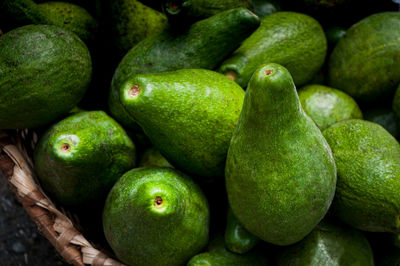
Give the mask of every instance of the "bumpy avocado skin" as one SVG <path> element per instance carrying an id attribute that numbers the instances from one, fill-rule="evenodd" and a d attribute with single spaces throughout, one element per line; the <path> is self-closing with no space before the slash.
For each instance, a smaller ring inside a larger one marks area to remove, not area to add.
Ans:
<path id="1" fill-rule="evenodd" d="M 131 49 L 122 60 L 116 70 L 112 80 L 109 102 L 110 111 L 115 118 L 124 125 L 130 128 L 134 129 L 138 127 L 134 120 L 129 116 L 121 105 L 119 94 L 120 87 L 133 75 L 143 73 L 155 73 L 185 69 L 199 68 L 208 69 L 213 69 L 247 37 L 259 24 L 259 19 L 251 12 L 243 8 L 239 8 L 223 12 L 194 24 L 187 31 L 183 33 L 176 34 L 171 31 L 166 31 L 159 35 L 144 40 Z"/>
<path id="2" fill-rule="evenodd" d="M 336 123 L 348 119 L 361 119 L 363 118 L 361 110 L 355 101 L 348 95 L 341 91 L 321 85 L 307 85 L 298 91 L 299 98 L 303 109 L 308 116 L 312 119 L 321 130 L 323 130 Z"/>
<path id="3" fill-rule="evenodd" d="M 357 100 L 365 102 L 373 102 L 393 94 L 400 81 L 400 13 L 396 12 L 385 12 L 372 15 L 360 21 L 349 29 L 334 49 L 329 60 L 328 79 L 328 84 L 333 87 L 345 92 Z"/>
<path id="4" fill-rule="evenodd" d="M 146 167 L 131 170 L 123 175 L 112 189 L 106 200 L 103 215 L 103 227 L 106 238 L 118 258 L 129 265 L 183 265 L 194 255 L 201 251 L 208 241 L 209 221 L 209 212 L 207 200 L 197 185 L 187 176 L 171 168 Z M 157 205 L 157 197 L 162 200 L 162 205 Z"/>
<path id="5" fill-rule="evenodd" d="M 337 225 L 323 221 L 315 227 L 313 231 L 304 239 L 300 242 L 292 246 L 286 248 L 278 255 L 276 265 L 281 266 L 289 265 L 294 266 L 302 266 L 337 265 L 374 266 L 374 260 L 372 250 L 367 240 L 362 233 L 354 229 Z"/>
<path id="6" fill-rule="evenodd" d="M 28 25 L 13 30 L 0 37 L 0 129 L 31 128 L 41 126 L 52 122 L 66 114 L 81 100 L 91 80 L 92 67 L 90 54 L 84 43 L 74 34 L 56 26 L 40 25 Z"/>
<path id="7" fill-rule="evenodd" d="M 224 173 L 224 166 L 229 143 L 241 111 L 244 95 L 243 89 L 234 82 L 219 73 L 202 69 L 184 69 L 176 71 L 160 73 L 135 75 L 120 88 L 120 97 L 124 108 L 141 127 L 152 143 L 171 164 L 179 169 L 194 175 L 210 179 L 221 177 Z M 130 95 L 132 88 L 139 94 L 132 96 Z"/>
<path id="8" fill-rule="evenodd" d="M 173 167 L 159 151 L 153 147 L 151 147 L 146 150 L 142 155 L 139 162 L 138 166 L 141 167 L 157 166 L 162 167 Z"/>
<path id="9" fill-rule="evenodd" d="M 399 217 L 400 211 L 400 196 L 398 192 L 400 188 L 400 145 L 392 135 L 379 125 L 368 121 L 354 119 L 337 123 L 326 129 L 323 133 L 333 152 L 338 171 L 338 177 L 336 193 L 333 205 L 335 215 L 348 224 L 358 229 L 373 232 L 389 232 L 400 233 L 400 227 Z"/>
<path id="10" fill-rule="evenodd" d="M 327 43 L 323 29 L 317 21 L 311 17 L 303 14 L 292 12 L 278 12 L 262 18 L 260 27 L 248 38 L 241 45 L 230 57 L 223 62 L 219 70 L 222 73 L 233 76 L 235 81 L 245 88 L 253 73 L 260 65 L 270 63 L 277 63 L 282 65 L 288 69 L 293 77 L 294 82 L 298 86 L 306 84 L 318 71 L 322 67 L 326 55 Z"/>
<path id="11" fill-rule="evenodd" d="M 237 266 L 264 266 L 269 265 L 267 257 L 266 258 L 265 253 L 260 250 L 255 250 L 246 254 L 241 255 L 233 253 L 226 249 L 224 245 L 224 238 L 218 236 L 209 243 L 207 251 L 199 254 L 191 258 L 187 264 L 187 266 L 230 266 L 234 265 Z"/>
<path id="12" fill-rule="evenodd" d="M 326 213 L 332 201 L 334 195 L 336 182 L 336 168 L 331 151 L 321 132 L 315 124 L 303 111 L 291 75 L 287 69 L 277 64 L 269 64 L 260 67 L 253 75 L 246 92 L 243 108 L 235 131 L 229 147 L 225 170 L 226 184 L 229 202 L 233 212 L 243 226 L 251 233 L 265 241 L 277 245 L 289 245 L 301 240 L 317 225 Z"/>
<path id="13" fill-rule="evenodd" d="M 240 223 L 234 215 L 231 209 L 229 207 L 227 215 L 227 224 L 225 232 L 225 245 L 228 250 L 234 253 L 243 254 L 249 251 L 259 242 L 259 238 L 253 235 L 246 230 Z"/>
<path id="14" fill-rule="evenodd" d="M 379 108 L 374 108 L 368 109 L 364 111 L 364 119 L 378 124 L 380 125 L 384 128 L 393 136 L 397 139 L 400 135 L 400 127 L 399 122 L 400 122 L 396 117 L 395 113 L 393 112 L 392 108 L 385 108 L 381 107 Z"/>
<path id="15" fill-rule="evenodd" d="M 114 120 L 102 111 L 82 111 L 67 118 L 52 126 L 41 138 L 35 151 L 34 158 L 37 173 L 43 188 L 62 204 L 74 206 L 87 205 L 98 200 L 104 200 L 111 188 L 121 175 L 135 166 L 135 146 L 121 126 Z"/>

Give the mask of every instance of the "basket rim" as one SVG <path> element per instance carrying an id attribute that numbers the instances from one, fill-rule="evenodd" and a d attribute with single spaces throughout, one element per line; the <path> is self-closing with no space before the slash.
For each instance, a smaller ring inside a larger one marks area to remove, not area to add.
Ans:
<path id="1" fill-rule="evenodd" d="M 74 225 L 72 221 L 68 218 L 62 210 L 60 211 L 46 194 L 42 190 L 36 179 L 32 161 L 28 154 L 28 149 L 33 150 L 38 139 L 35 132 L 26 129 L 22 130 L 9 130 L 11 131 L 0 130 L 0 170 L 6 178 L 11 189 L 30 217 L 35 223 L 40 231 L 55 248 L 67 263 L 79 266 L 89 265 L 98 266 L 122 266 L 123 264 L 95 248 Z M 30 144 L 30 148 L 25 146 Z"/>

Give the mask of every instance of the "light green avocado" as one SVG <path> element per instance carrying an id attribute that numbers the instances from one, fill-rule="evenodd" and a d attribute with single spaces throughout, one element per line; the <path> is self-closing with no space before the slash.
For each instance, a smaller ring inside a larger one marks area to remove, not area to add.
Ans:
<path id="1" fill-rule="evenodd" d="M 342 265 L 363 266 L 374 266 L 374 260 L 371 248 L 367 240 L 361 232 L 351 228 L 339 226 L 322 220 L 308 236 L 298 243 L 289 247 L 283 249 L 277 258 L 277 266 L 318 266 L 323 265 L 338 266 Z"/>
<path id="2" fill-rule="evenodd" d="M 200 69 L 184 69 L 171 72 L 133 75 L 119 90 L 121 102 L 124 108 L 141 127 L 152 143 L 171 164 L 181 170 L 209 180 L 223 176 L 226 156 L 230 140 L 239 117 L 243 102 L 244 92 L 242 88 L 222 74 L 208 70 Z"/>
<path id="3" fill-rule="evenodd" d="M 339 89 L 347 93 L 355 99 L 359 101 L 368 102 L 375 102 L 392 94 L 395 90 L 400 81 L 400 12 L 385 12 L 375 14 L 365 18 L 348 29 L 344 37 L 338 43 L 334 49 L 329 60 L 328 82 L 329 86 Z"/>
<path id="4" fill-rule="evenodd" d="M 0 37 L 0 129 L 32 128 L 42 126 L 53 122 L 62 117 L 75 107 L 82 98 L 91 80 L 92 66 L 90 54 L 86 46 L 78 36 L 60 27 L 44 25 L 27 25 L 8 32 Z"/>
<path id="5" fill-rule="evenodd" d="M 307 85 L 298 91 L 299 98 L 303 109 L 306 113 L 316 124 L 321 130 L 323 130 L 336 123 L 344 120 L 353 118 L 358 119 L 362 119 L 363 117 L 360 109 L 356 102 L 348 95 L 338 90 L 321 85 Z"/>
<path id="6" fill-rule="evenodd" d="M 35 168 L 43 188 L 62 204 L 78 206 L 93 203 L 98 200 L 104 200 L 111 188 L 121 175 L 135 166 L 136 157 L 134 144 L 129 138 L 123 128 L 114 120 L 102 111 L 83 111 L 72 115 L 52 126 L 41 138 L 35 150 L 34 156 Z"/>
<path id="7" fill-rule="evenodd" d="M 296 85 L 298 86 L 306 84 L 318 71 L 322 66 L 325 59 L 327 47 L 327 41 L 323 30 L 319 23 L 311 17 L 303 14 L 292 12 L 277 12 L 262 18 L 260 26 L 250 37 L 246 39 L 236 51 L 227 59 L 222 64 L 219 71 L 233 79 L 242 87 L 246 87 L 253 73 L 260 65 L 270 63 L 277 63 L 282 65 L 287 68 L 290 72 Z"/>
<path id="8" fill-rule="evenodd" d="M 312 231 L 328 211 L 334 196 L 336 181 L 336 169 L 331 150 L 318 127 L 304 112 L 301 106 L 293 80 L 288 70 L 277 64 L 268 64 L 260 67 L 253 75 L 248 86 L 241 115 L 229 147 L 225 170 L 226 184 L 229 202 L 233 212 L 243 226 L 251 233 L 265 241 L 277 245 L 289 245 L 299 241 Z"/>
<path id="9" fill-rule="evenodd" d="M 162 167 L 173 167 L 159 151 L 153 147 L 146 149 L 142 155 L 138 166 L 141 167 L 157 166 Z"/>
<path id="10" fill-rule="evenodd" d="M 103 226 L 105 235 L 108 242 L 118 258 L 123 262 L 130 265 L 162 265 L 168 266 L 183 265 L 193 256 L 201 251 L 208 241 L 209 227 L 209 211 L 207 201 L 201 190 L 190 178 L 171 168 L 146 167 L 130 170 L 121 177 L 112 189 L 106 200 L 103 215 Z"/>
<path id="11" fill-rule="evenodd" d="M 373 232 L 387 232 L 400 233 L 400 227 L 400 181 L 400 145 L 392 135 L 379 125 L 368 121 L 354 119 L 343 121 L 333 125 L 323 132 L 326 139 L 332 149 L 338 172 L 337 190 L 333 204 L 333 211 L 335 215 L 348 224 L 358 229 Z"/>

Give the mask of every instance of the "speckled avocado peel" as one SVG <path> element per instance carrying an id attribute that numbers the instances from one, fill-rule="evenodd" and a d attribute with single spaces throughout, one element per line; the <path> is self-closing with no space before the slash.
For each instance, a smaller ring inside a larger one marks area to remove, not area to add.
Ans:
<path id="1" fill-rule="evenodd" d="M 82 111 L 67 118 L 52 126 L 41 138 L 35 150 L 34 159 L 38 177 L 44 189 L 57 200 L 63 204 L 73 206 L 85 206 L 98 200 L 103 200 L 113 185 L 122 174 L 135 166 L 136 157 L 134 144 L 129 138 L 123 128 L 103 111 L 92 111 L 88 112 Z"/>

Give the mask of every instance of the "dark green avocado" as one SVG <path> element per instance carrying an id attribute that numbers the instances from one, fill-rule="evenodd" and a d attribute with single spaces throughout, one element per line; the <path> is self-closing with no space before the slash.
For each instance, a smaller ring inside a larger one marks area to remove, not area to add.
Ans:
<path id="1" fill-rule="evenodd" d="M 91 80 L 92 66 L 90 54 L 85 44 L 73 33 L 59 27 L 44 25 L 28 25 L 13 30 L 0 37 L 0 129 L 32 128 L 41 126 L 51 123 L 60 118 L 74 108 L 82 98 Z"/>
<path id="2" fill-rule="evenodd" d="M 281 253 L 277 256 L 277 266 L 309 266 L 332 265 L 372 266 L 374 266 L 374 260 L 371 248 L 367 240 L 362 233 L 349 227 L 337 225 L 323 221 L 314 228 L 314 229 L 308 236 L 298 243 L 283 249 Z"/>
<path id="3" fill-rule="evenodd" d="M 209 212 L 207 200 L 198 186 L 187 176 L 171 168 L 150 167 L 132 169 L 124 174 L 114 186 L 108 196 L 105 205 L 103 215 L 103 224 L 104 232 L 108 242 L 118 258 L 126 264 L 139 266 L 158 265 L 169 266 L 182 265 L 204 248 L 208 241 L 209 227 Z"/>
<path id="4" fill-rule="evenodd" d="M 178 34 L 171 31 L 166 31 L 159 35 L 144 40 L 131 49 L 122 60 L 116 70 L 112 81 L 109 99 L 110 110 L 113 116 L 120 122 L 127 127 L 134 129 L 138 127 L 134 120 L 129 116 L 121 105 L 119 97 L 119 90 L 124 83 L 128 79 L 134 75 L 144 73 L 155 73 L 185 69 L 201 68 L 206 69 L 213 69 L 243 41 L 259 24 L 259 20 L 256 15 L 244 8 L 239 8 L 220 13 L 207 19 L 199 21 L 191 26 L 187 31 Z"/>
<path id="5" fill-rule="evenodd" d="M 99 200 L 104 200 L 108 192 L 121 175 L 135 166 L 135 146 L 121 126 L 114 120 L 102 111 L 82 111 L 64 119 L 51 127 L 41 138 L 35 150 L 34 159 L 36 171 L 43 187 L 53 198 L 66 205 L 76 206 L 92 204 Z"/>

